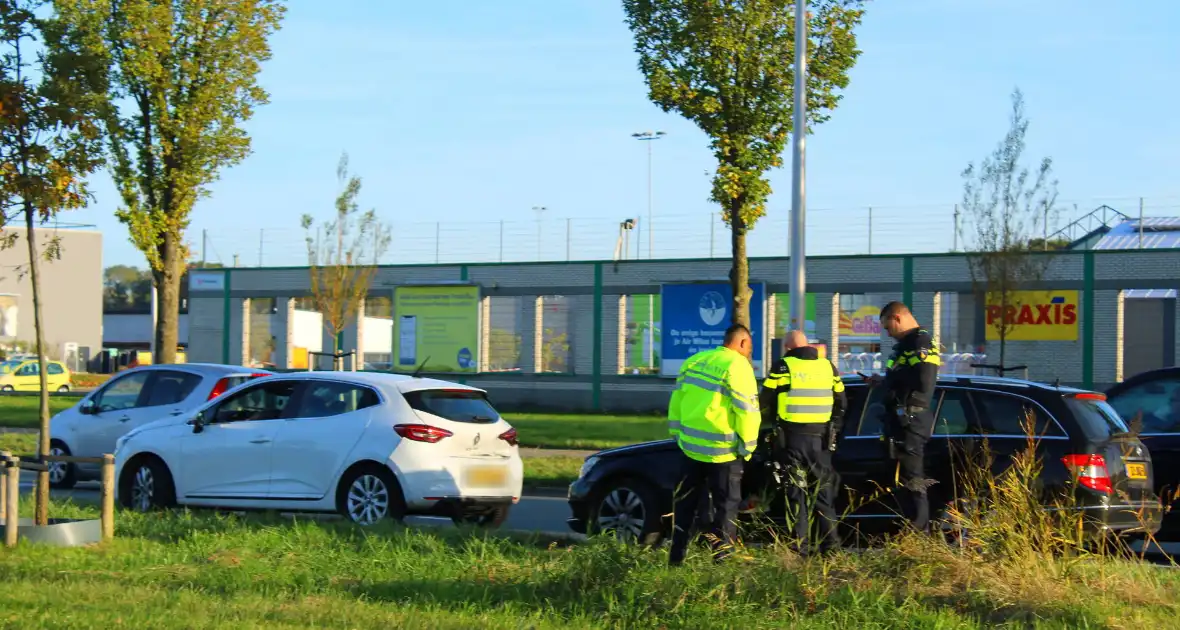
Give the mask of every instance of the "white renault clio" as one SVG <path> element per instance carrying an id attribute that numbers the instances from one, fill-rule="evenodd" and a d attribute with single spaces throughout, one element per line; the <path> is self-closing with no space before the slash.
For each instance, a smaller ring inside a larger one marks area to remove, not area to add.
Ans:
<path id="1" fill-rule="evenodd" d="M 413 515 L 449 516 L 456 522 L 498 527 L 521 496 L 523 472 L 514 429 L 498 415 L 482 390 L 445 381 L 381 373 L 309 372 L 276 375 L 240 386 L 195 411 L 142 426 L 120 439 L 116 448 L 117 498 L 123 506 L 143 511 L 175 505 L 313 512 L 337 512 L 362 525 Z"/>

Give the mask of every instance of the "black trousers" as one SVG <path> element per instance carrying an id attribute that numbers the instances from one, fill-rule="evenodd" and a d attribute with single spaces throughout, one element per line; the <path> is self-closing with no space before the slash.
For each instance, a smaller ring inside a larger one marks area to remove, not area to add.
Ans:
<path id="1" fill-rule="evenodd" d="M 925 455 L 924 450 L 929 438 L 928 428 L 932 429 L 933 419 L 928 411 L 910 417 L 910 425 L 904 427 L 898 426 L 891 432 L 897 445 L 896 454 L 899 464 L 899 483 L 898 496 L 903 514 L 917 531 L 927 531 L 930 520 L 930 513 L 925 470 Z"/>
<path id="2" fill-rule="evenodd" d="M 838 549 L 840 545 L 837 527 L 838 523 L 834 505 L 839 482 L 838 475 L 833 466 L 831 453 L 825 446 L 825 437 L 811 429 L 795 430 L 786 422 L 778 433 L 778 460 L 786 474 L 783 480 L 788 509 L 787 516 L 794 521 L 793 534 L 799 550 L 805 553 L 815 548 L 822 552 Z M 812 537 L 813 524 L 817 536 Z M 816 517 L 814 523 L 811 518 L 813 512 Z"/>
<path id="3" fill-rule="evenodd" d="M 679 564 L 684 560 L 689 543 L 702 528 L 709 536 L 714 552 L 714 559 L 719 560 L 727 556 L 736 538 L 736 522 L 741 494 L 741 482 L 744 462 L 740 460 L 726 463 L 706 463 L 695 460 L 682 453 L 682 467 L 681 482 L 675 492 L 674 527 L 669 560 L 671 564 Z M 698 514 L 703 516 L 704 523 L 698 523 Z"/>

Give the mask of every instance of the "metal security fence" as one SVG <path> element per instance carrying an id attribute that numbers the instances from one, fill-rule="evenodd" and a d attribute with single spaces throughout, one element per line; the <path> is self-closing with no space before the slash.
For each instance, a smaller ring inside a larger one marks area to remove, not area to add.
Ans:
<path id="1" fill-rule="evenodd" d="M 592 218 L 540 214 L 537 219 L 404 221 L 391 220 L 392 240 L 381 264 L 442 264 L 597 260 L 618 259 L 728 258 L 730 251 L 728 227 L 721 221 L 714 206 L 703 205 L 694 213 L 680 209 L 655 215 L 649 227 L 636 210 L 603 211 Z M 870 206 L 851 208 L 808 208 L 808 254 L 817 256 L 927 253 L 959 251 L 969 246 L 973 234 L 970 215 L 952 202 L 943 204 Z M 260 225 L 253 227 L 235 224 L 233 228 L 205 229 L 200 236 L 202 260 L 239 268 L 307 265 L 305 233 L 295 225 Z M 1102 223 L 1141 216 L 1170 216 L 1180 213 L 1180 197 L 1099 199 L 1059 202 L 1056 219 L 1040 236 L 1071 241 Z M 787 215 L 772 208 L 770 214 L 759 221 L 748 239 L 749 256 L 789 256 Z M 650 252 L 647 230 L 652 230 Z"/>

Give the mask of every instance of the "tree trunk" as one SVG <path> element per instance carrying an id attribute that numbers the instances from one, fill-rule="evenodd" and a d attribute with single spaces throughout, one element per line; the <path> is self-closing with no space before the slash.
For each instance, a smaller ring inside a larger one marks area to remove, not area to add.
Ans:
<path id="1" fill-rule="evenodd" d="M 39 366 L 39 423 L 40 431 L 38 453 L 42 463 L 49 454 L 50 436 L 50 419 L 44 334 L 42 323 L 39 278 L 39 258 L 35 238 L 35 211 L 30 202 L 26 201 L 24 207 L 26 222 L 30 277 L 33 300 L 33 316 L 35 328 L 35 340 Z M 48 471 L 39 471 L 37 476 L 34 523 L 39 526 L 48 525 L 49 475 Z"/>
<path id="2" fill-rule="evenodd" d="M 158 288 L 157 323 L 155 335 L 155 353 L 152 363 L 159 364 L 176 363 L 176 352 L 178 344 L 179 302 L 180 285 L 181 250 L 178 236 L 170 232 L 166 232 L 161 250 L 162 271 L 153 271 L 154 282 Z"/>
<path id="3" fill-rule="evenodd" d="M 732 262 L 730 276 L 733 298 L 731 323 L 750 327 L 750 302 L 752 292 L 749 287 L 749 267 L 746 246 L 747 229 L 741 218 L 739 201 L 735 199 L 730 208 L 731 218 L 731 228 Z"/>

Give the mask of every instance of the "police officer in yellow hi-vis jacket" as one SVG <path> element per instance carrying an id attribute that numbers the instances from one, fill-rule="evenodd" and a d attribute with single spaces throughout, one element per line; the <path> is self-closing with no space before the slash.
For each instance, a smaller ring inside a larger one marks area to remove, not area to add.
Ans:
<path id="1" fill-rule="evenodd" d="M 785 495 L 794 518 L 794 535 L 798 551 L 806 556 L 811 550 L 809 545 L 812 507 L 818 519 L 818 552 L 827 553 L 839 549 L 839 542 L 834 504 L 839 481 L 832 460 L 847 404 L 843 382 L 835 365 L 819 357 L 817 349 L 809 345 L 805 335 L 797 330 L 788 333 L 784 342 L 785 354 L 772 369 L 764 381 L 760 399 L 766 422 L 774 426 L 774 454 L 785 473 Z"/>
<path id="2" fill-rule="evenodd" d="M 737 323 L 727 328 L 722 347 L 692 355 L 683 363 L 669 405 L 668 416 L 669 430 L 683 453 L 683 473 L 675 494 L 674 527 L 669 561 L 672 566 L 682 564 L 696 528 L 695 521 L 701 499 L 707 496 L 711 499 L 711 520 L 706 530 L 711 536 L 714 560 L 719 561 L 728 556 L 736 537 L 736 521 L 744 462 L 750 458 L 757 444 L 761 418 L 758 406 L 758 388 L 751 361 L 754 341 L 748 328 Z"/>

